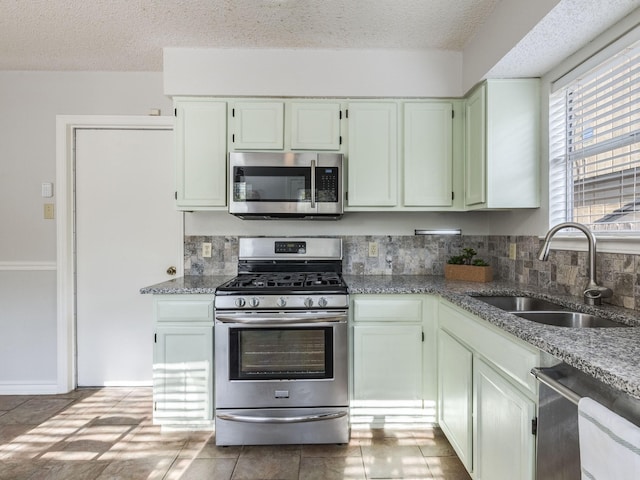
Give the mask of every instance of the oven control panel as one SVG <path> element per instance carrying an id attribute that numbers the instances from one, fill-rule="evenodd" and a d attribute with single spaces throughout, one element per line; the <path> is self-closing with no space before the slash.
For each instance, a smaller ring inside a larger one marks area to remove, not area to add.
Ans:
<path id="1" fill-rule="evenodd" d="M 268 309 L 272 310 L 283 309 L 293 309 L 340 308 L 348 308 L 348 296 L 332 294 L 327 296 L 310 294 L 311 295 L 278 295 L 216 296 L 215 301 L 215 305 L 217 309 L 230 309 L 259 310 Z"/>
<path id="2" fill-rule="evenodd" d="M 307 250 L 307 243 L 304 241 L 275 241 L 275 254 L 305 254 Z"/>

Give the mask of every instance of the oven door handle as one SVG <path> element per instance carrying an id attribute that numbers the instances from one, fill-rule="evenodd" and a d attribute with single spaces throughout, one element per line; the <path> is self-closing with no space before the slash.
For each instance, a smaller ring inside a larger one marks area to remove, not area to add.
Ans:
<path id="1" fill-rule="evenodd" d="M 274 424 L 280 424 L 303 423 L 328 420 L 340 418 L 347 415 L 347 411 L 341 411 L 337 412 L 329 412 L 310 415 L 286 417 L 253 416 L 229 414 L 217 414 L 216 417 L 223 420 L 233 421 L 247 423 Z"/>
<path id="2" fill-rule="evenodd" d="M 282 317 L 254 315 L 250 316 L 232 316 L 216 315 L 216 320 L 222 323 L 255 324 L 259 324 L 263 325 L 274 324 L 280 325 L 293 324 L 322 323 L 332 323 L 347 322 L 347 315 L 330 315 L 326 316 L 318 315 L 312 317 L 294 316 L 284 316 Z"/>

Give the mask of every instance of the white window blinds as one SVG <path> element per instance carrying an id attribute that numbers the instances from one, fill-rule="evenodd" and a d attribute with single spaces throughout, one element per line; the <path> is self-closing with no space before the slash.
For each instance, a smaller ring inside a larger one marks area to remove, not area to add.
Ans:
<path id="1" fill-rule="evenodd" d="M 550 202 L 551 224 L 567 221 L 573 221 L 585 224 L 596 232 L 632 232 L 640 234 L 640 44 L 635 44 L 553 95 L 550 104 Z"/>

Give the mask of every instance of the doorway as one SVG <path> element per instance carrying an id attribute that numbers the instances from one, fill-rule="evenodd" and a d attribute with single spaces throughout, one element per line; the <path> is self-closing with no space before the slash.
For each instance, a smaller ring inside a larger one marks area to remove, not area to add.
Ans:
<path id="1" fill-rule="evenodd" d="M 58 207 L 58 225 L 63 221 L 66 235 L 64 266 L 59 262 L 59 275 L 65 272 L 64 284 L 58 283 L 58 290 L 64 293 L 62 312 L 59 304 L 58 331 L 59 387 L 64 392 L 79 386 L 126 386 L 151 384 L 153 326 L 151 297 L 139 294 L 139 288 L 173 278 L 167 272 L 168 267 L 175 266 L 178 276 L 182 274 L 183 221 L 181 212 L 176 211 L 173 194 L 173 119 L 169 117 L 133 117 L 113 118 L 77 117 L 65 125 L 66 163 L 65 208 Z M 61 191 L 59 174 L 57 187 Z"/>

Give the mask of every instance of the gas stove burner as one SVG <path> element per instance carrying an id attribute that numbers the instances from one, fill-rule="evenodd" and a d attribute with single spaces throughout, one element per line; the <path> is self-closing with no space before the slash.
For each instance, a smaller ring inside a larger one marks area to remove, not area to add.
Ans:
<path id="1" fill-rule="evenodd" d="M 338 274 L 332 273 L 316 273 L 312 274 L 307 274 L 305 280 L 305 287 L 322 286 L 339 286 L 343 283 L 342 279 Z"/>
<path id="2" fill-rule="evenodd" d="M 343 280 L 339 274 L 330 272 L 310 273 L 284 273 L 272 272 L 274 273 L 241 274 L 236 277 L 221 287 L 221 289 L 228 290 L 237 289 L 240 293 L 244 290 L 268 289 L 279 290 L 288 290 L 292 291 L 328 287 L 343 287 Z"/>

